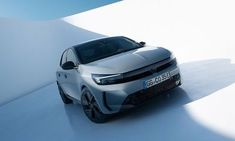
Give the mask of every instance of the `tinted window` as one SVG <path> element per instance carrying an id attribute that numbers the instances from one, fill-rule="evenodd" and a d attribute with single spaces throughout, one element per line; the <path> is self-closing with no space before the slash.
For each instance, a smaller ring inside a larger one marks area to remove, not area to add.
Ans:
<path id="1" fill-rule="evenodd" d="M 66 55 L 67 51 L 64 51 L 61 57 L 60 65 L 64 64 L 66 61 Z"/>
<path id="2" fill-rule="evenodd" d="M 67 52 L 67 58 L 66 62 L 71 61 L 76 65 L 77 63 L 77 59 L 75 55 L 71 49 L 70 48 Z"/>
<path id="3" fill-rule="evenodd" d="M 124 52 L 142 47 L 142 46 L 134 41 L 124 37 L 110 37 L 112 38 L 107 38 L 94 41 L 93 41 L 79 45 L 76 47 L 75 48 L 81 62 L 81 63 L 85 64 L 88 63 L 101 59 L 117 54 Z"/>

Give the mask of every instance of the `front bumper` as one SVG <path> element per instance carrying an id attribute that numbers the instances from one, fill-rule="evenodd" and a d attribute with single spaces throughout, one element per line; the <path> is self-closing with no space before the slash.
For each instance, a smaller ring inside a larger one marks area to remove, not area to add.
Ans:
<path id="1" fill-rule="evenodd" d="M 181 85 L 181 83 L 180 74 L 176 74 L 178 75 L 175 75 L 169 79 L 159 84 L 154 86 L 147 89 L 144 89 L 131 94 L 127 96 L 123 103 L 122 104 L 121 110 L 124 110 L 132 108 L 141 104 L 153 97 L 155 96 L 159 96 L 162 93 L 166 91 L 174 88 Z"/>
<path id="2" fill-rule="evenodd" d="M 181 80 L 180 71 L 177 65 L 175 64 L 161 71 L 150 76 L 145 77 L 140 79 L 125 83 L 116 84 L 110 85 L 93 85 L 95 84 L 89 85 L 89 90 L 93 93 L 103 113 L 108 114 L 116 113 L 124 109 L 128 109 L 133 107 L 143 102 L 149 98 L 153 96 L 158 95 L 164 91 L 171 89 L 180 85 L 181 84 Z M 147 89 L 144 89 L 144 87 L 143 82 L 159 75 L 167 71 L 169 72 L 174 71 L 174 75 L 169 79 L 157 85 L 151 87 Z M 90 83 L 94 83 L 94 82 L 90 80 Z"/>

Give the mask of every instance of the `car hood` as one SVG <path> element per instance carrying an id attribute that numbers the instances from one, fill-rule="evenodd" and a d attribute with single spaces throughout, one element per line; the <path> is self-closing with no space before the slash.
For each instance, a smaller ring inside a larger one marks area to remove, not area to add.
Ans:
<path id="1" fill-rule="evenodd" d="M 165 59 L 171 56 L 171 52 L 166 49 L 159 47 L 146 47 L 148 46 L 144 47 L 126 52 L 109 57 L 100 60 L 87 64 L 81 65 L 81 70 L 87 72 L 97 74 L 111 74 L 122 73 L 130 71 L 149 65 Z"/>

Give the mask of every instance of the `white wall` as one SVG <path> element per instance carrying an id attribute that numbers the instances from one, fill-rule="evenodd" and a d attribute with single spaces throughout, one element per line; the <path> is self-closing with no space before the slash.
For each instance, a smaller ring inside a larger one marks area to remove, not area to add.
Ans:
<path id="1" fill-rule="evenodd" d="M 235 12 L 235 0 L 137 0 L 126 0 L 118 3 L 64 18 L 65 21 L 79 27 L 110 36 L 117 35 L 124 35 L 140 41 L 141 40 L 145 41 L 149 44 L 166 47 L 174 52 L 179 63 L 184 81 L 181 87 L 185 92 L 188 98 L 193 101 L 183 106 L 190 116 L 186 116 L 181 112 L 176 112 L 183 117 L 188 117 L 203 126 L 222 135 L 235 138 L 235 126 L 234 121 L 235 113 L 234 109 L 235 75 L 234 71 L 235 69 L 235 20 L 234 16 Z M 193 132 L 194 128 L 188 123 L 184 121 L 182 126 L 174 125 L 177 121 L 168 126 L 164 123 L 177 119 L 171 115 L 164 116 L 165 122 L 157 124 L 159 116 L 157 115 L 149 125 L 144 121 L 138 129 L 147 130 L 143 126 L 148 125 L 154 131 L 158 131 L 155 127 L 163 134 L 151 134 L 145 138 L 155 136 L 161 140 L 165 132 L 161 127 L 165 127 L 170 136 L 167 140 L 172 140 L 171 137 L 181 136 L 186 140 L 201 140 L 188 134 L 190 139 L 180 135 L 181 132 L 172 128 L 177 127 L 185 127 Z M 203 139 L 214 140 L 227 140 L 225 139 L 217 139 L 207 138 L 210 136 L 198 132 Z M 178 141 L 183 139 L 174 139 Z M 217 136 L 213 135 L 213 138 Z"/>
<path id="2" fill-rule="evenodd" d="M 103 36 L 103 35 L 95 33 L 76 27 L 61 20 L 58 20 L 39 22 L 19 21 L 1 18 L 0 21 L 0 105 L 29 92 L 54 81 L 55 81 L 55 73 L 57 66 L 59 62 L 60 56 L 64 49 L 90 39 L 97 38 Z"/>
<path id="3" fill-rule="evenodd" d="M 110 36 L 117 35 L 124 35 L 140 41 L 143 40 L 147 42 L 147 44 L 162 46 L 171 49 L 175 54 L 181 63 L 185 62 L 216 58 L 222 58 L 224 57 L 229 58 L 235 62 L 235 39 L 234 41 L 235 33 L 235 21 L 234 17 L 235 9 L 235 0 L 137 0 L 126 0 L 121 2 L 120 2 L 100 8 L 95 9 L 78 14 L 63 18 L 65 21 L 79 27 Z"/>

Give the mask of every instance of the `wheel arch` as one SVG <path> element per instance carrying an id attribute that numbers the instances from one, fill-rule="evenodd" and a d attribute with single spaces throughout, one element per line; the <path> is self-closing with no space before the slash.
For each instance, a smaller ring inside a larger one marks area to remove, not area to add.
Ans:
<path id="1" fill-rule="evenodd" d="M 86 85 L 82 84 L 81 87 L 81 93 L 84 88 L 88 88 Z"/>
<path id="2" fill-rule="evenodd" d="M 93 89 L 92 90 L 92 86 L 91 89 L 88 84 L 88 86 L 84 84 L 82 84 L 80 88 L 81 88 L 81 95 L 82 97 L 82 92 L 84 88 L 87 88 L 91 93 L 94 97 L 97 102 L 98 105 L 103 113 L 108 114 L 110 114 L 110 110 L 108 109 L 107 108 L 104 104 L 104 100 L 103 93 L 101 93 Z M 99 94 L 96 94 L 97 93 Z"/>

